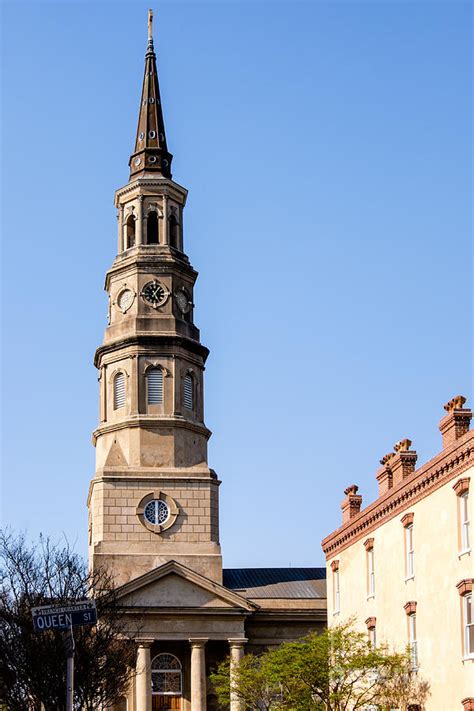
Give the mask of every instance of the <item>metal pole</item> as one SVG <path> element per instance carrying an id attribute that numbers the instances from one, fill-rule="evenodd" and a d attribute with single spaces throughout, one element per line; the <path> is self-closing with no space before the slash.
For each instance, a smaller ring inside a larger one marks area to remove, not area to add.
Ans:
<path id="1" fill-rule="evenodd" d="M 74 687 L 74 655 L 75 647 L 72 624 L 68 631 L 67 658 L 66 681 L 66 711 L 73 711 Z"/>

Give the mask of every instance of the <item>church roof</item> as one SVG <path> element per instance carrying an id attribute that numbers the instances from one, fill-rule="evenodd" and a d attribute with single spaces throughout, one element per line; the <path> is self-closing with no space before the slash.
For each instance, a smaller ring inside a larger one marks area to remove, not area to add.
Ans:
<path id="1" fill-rule="evenodd" d="M 237 568 L 237 569 L 223 569 L 223 586 L 251 599 L 265 598 L 304 599 L 317 599 L 326 598 L 326 568 Z"/>

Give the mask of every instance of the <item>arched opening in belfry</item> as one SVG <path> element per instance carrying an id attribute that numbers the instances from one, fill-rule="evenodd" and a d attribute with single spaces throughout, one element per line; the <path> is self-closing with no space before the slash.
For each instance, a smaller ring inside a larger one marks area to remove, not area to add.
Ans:
<path id="1" fill-rule="evenodd" d="M 159 241 L 158 236 L 158 219 L 156 211 L 152 211 L 148 214 L 147 223 L 147 244 L 158 244 Z"/>
<path id="2" fill-rule="evenodd" d="M 129 249 L 135 246 L 135 219 L 133 215 L 130 215 L 126 222 L 126 240 L 125 249 Z"/>
<path id="3" fill-rule="evenodd" d="M 179 224 L 175 214 L 171 213 L 169 217 L 169 231 L 170 245 L 175 248 L 179 250 Z"/>

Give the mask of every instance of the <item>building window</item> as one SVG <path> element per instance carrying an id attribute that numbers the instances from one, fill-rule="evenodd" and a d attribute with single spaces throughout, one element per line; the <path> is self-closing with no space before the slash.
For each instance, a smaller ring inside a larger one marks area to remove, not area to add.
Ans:
<path id="1" fill-rule="evenodd" d="M 417 635 L 416 634 L 416 613 L 414 612 L 408 615 L 408 635 L 410 655 L 411 665 L 412 670 L 416 670 L 418 666 Z"/>
<path id="2" fill-rule="evenodd" d="M 374 546 L 374 538 L 370 538 L 364 542 L 364 546 L 366 550 L 367 578 L 367 597 L 371 598 L 375 596 L 375 569 Z"/>
<path id="3" fill-rule="evenodd" d="M 129 249 L 135 246 L 135 218 L 131 215 L 126 222 L 126 242 L 125 249 Z"/>
<path id="4" fill-rule="evenodd" d="M 184 405 L 187 409 L 192 410 L 194 405 L 193 380 L 192 376 L 188 374 L 184 379 Z"/>
<path id="5" fill-rule="evenodd" d="M 180 661 L 172 654 L 165 653 L 156 655 L 153 659 L 151 665 L 152 685 L 152 694 L 156 695 L 177 696 L 181 695 L 182 691 L 182 669 Z"/>
<path id="6" fill-rule="evenodd" d="M 369 617 L 366 621 L 368 636 L 369 643 L 372 649 L 376 648 L 376 617 Z"/>
<path id="7" fill-rule="evenodd" d="M 113 386 L 114 409 L 118 409 L 125 406 L 125 374 L 122 372 L 120 372 L 114 377 Z"/>
<path id="8" fill-rule="evenodd" d="M 466 551 L 470 550 L 470 532 L 469 509 L 469 493 L 467 490 L 463 495 L 459 497 L 460 515 L 461 539 L 461 543 L 462 551 Z"/>
<path id="9" fill-rule="evenodd" d="M 147 244 L 158 244 L 158 219 L 157 214 L 154 210 L 148 213 L 147 222 Z"/>
<path id="10" fill-rule="evenodd" d="M 163 372 L 161 368 L 151 368 L 146 372 L 147 392 L 147 403 L 150 405 L 163 404 Z"/>
<path id="11" fill-rule="evenodd" d="M 169 217 L 169 231 L 170 245 L 175 248 L 179 250 L 179 223 L 173 211 Z"/>
<path id="12" fill-rule="evenodd" d="M 405 527 L 405 540 L 406 562 L 406 579 L 414 578 L 414 553 L 413 530 L 413 522 Z"/>
<path id="13" fill-rule="evenodd" d="M 472 598 L 472 591 L 462 596 L 463 610 L 464 642 L 464 657 L 474 658 L 474 622 Z"/>
<path id="14" fill-rule="evenodd" d="M 339 562 L 340 561 L 336 560 L 331 563 L 332 574 L 333 590 L 333 614 L 336 614 L 340 612 L 340 587 L 339 566 Z"/>

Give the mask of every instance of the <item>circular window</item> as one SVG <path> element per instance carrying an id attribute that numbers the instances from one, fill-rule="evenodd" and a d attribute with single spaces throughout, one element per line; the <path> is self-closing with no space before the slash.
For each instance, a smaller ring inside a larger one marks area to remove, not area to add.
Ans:
<path id="1" fill-rule="evenodd" d="M 148 162 L 152 164 L 156 162 L 156 156 L 149 156 L 148 161 Z"/>
<path id="2" fill-rule="evenodd" d="M 146 521 L 153 525 L 161 525 L 165 523 L 169 517 L 170 513 L 170 510 L 167 504 L 161 499 L 154 499 L 145 506 L 144 515 Z"/>
<path id="3" fill-rule="evenodd" d="M 150 131 L 149 131 L 148 135 L 150 139 L 154 139 L 156 136 L 156 132 L 152 130 Z"/>
<path id="4" fill-rule="evenodd" d="M 154 97 L 150 97 L 149 99 L 149 103 L 152 104 L 156 101 L 155 100 Z"/>
<path id="5" fill-rule="evenodd" d="M 143 140 L 145 135 L 143 131 L 141 132 L 140 132 L 139 136 L 139 140 L 141 141 Z"/>

